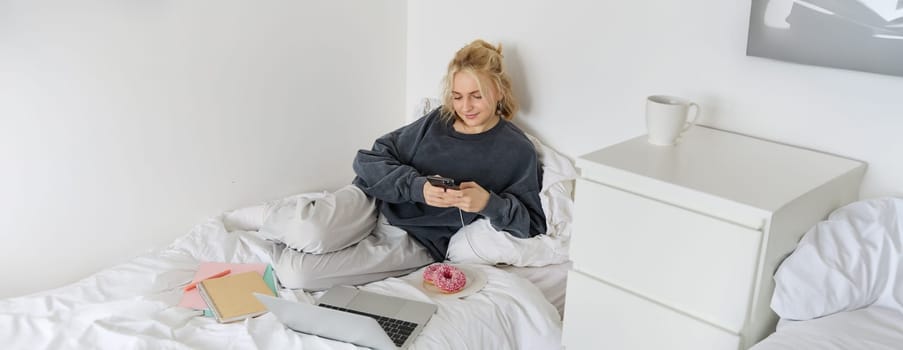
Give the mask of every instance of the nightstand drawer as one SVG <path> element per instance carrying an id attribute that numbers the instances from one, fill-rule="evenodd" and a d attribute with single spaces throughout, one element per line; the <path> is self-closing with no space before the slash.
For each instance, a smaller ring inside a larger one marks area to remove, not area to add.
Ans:
<path id="1" fill-rule="evenodd" d="M 567 289 L 567 310 L 564 315 L 563 327 L 563 344 L 567 350 L 582 349 L 629 349 L 710 350 L 736 350 L 739 346 L 739 336 L 661 306 L 601 282 L 592 279 L 578 272 L 571 271 L 568 276 Z"/>
<path id="2" fill-rule="evenodd" d="M 571 255 L 575 269 L 729 330 L 738 332 L 742 329 L 750 303 L 762 234 L 761 232 L 698 213 L 589 181 L 581 179 L 577 183 L 574 236 L 571 243 Z"/>

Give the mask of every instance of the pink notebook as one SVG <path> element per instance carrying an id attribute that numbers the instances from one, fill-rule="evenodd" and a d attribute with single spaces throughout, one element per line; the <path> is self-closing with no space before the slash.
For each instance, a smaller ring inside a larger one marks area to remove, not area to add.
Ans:
<path id="1" fill-rule="evenodd" d="M 194 276 L 191 282 L 197 282 L 201 279 L 229 269 L 231 272 L 227 276 L 245 272 L 254 271 L 264 277 L 268 264 L 263 263 L 257 264 L 225 263 L 219 262 L 202 262 Z M 189 291 L 185 292 L 178 306 L 200 310 L 209 308 L 201 296 L 197 287 Z"/>

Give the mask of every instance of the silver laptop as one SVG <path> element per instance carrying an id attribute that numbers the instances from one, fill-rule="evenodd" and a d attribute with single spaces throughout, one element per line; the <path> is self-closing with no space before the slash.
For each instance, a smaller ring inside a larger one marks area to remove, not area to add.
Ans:
<path id="1" fill-rule="evenodd" d="M 404 349 L 409 346 L 437 310 L 436 305 L 359 290 L 353 287 L 337 286 L 329 289 L 318 301 L 317 305 L 295 302 L 261 294 L 254 294 L 283 324 L 296 331 L 381 350 L 388 349 Z"/>

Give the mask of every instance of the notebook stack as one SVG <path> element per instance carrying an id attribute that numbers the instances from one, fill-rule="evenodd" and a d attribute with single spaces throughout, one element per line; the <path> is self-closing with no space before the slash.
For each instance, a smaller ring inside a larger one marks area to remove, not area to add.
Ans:
<path id="1" fill-rule="evenodd" d="M 205 316 L 214 317 L 220 322 L 230 322 L 261 314 L 264 308 L 251 294 L 255 292 L 276 296 L 276 280 L 271 266 L 267 264 L 248 264 L 213 262 L 202 262 L 178 305 L 184 307 L 204 311 Z M 190 286 L 197 285 L 196 289 Z"/>
<path id="2" fill-rule="evenodd" d="M 276 296 L 266 284 L 260 274 L 252 271 L 243 273 L 205 280 L 200 282 L 197 287 L 202 297 L 219 323 L 231 322 L 263 314 L 267 311 L 266 307 L 255 298 L 253 292 L 272 296 Z"/>

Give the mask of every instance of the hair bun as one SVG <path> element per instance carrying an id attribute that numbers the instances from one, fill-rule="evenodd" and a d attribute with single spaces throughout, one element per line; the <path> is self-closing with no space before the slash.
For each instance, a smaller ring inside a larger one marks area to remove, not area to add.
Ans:
<path id="1" fill-rule="evenodd" d="M 491 50 L 495 52 L 500 55 L 502 55 L 502 45 L 500 42 L 497 46 L 493 45 L 486 41 L 481 39 L 476 39 L 468 45 L 470 47 L 477 46 Z"/>

